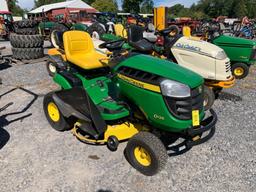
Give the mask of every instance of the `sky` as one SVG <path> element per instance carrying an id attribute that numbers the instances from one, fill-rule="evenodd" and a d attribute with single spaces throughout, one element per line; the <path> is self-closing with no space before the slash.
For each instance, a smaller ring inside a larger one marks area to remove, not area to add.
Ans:
<path id="1" fill-rule="evenodd" d="M 194 3 L 198 1 L 199 0 L 154 0 L 155 7 L 156 6 L 171 6 L 179 3 L 185 5 L 187 7 L 191 6 Z M 19 5 L 23 8 L 29 9 L 29 10 L 33 8 L 34 4 L 34 0 L 18 0 Z M 120 7 L 121 5 L 121 0 L 117 0 L 119 5 Z"/>

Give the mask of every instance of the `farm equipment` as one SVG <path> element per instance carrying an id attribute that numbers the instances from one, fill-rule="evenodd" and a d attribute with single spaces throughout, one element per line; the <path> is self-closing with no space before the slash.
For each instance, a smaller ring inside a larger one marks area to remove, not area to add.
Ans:
<path id="1" fill-rule="evenodd" d="M 111 53 L 107 56 L 95 51 L 91 37 L 88 33 L 79 31 L 67 31 L 62 37 L 62 33 L 57 34 L 60 40 L 57 48 L 50 49 L 48 53 L 50 58 L 46 67 L 53 69 L 51 74 L 56 83 L 60 85 L 61 90 L 49 93 L 44 98 L 44 109 L 47 120 L 54 129 L 61 131 L 72 129 L 73 134 L 82 142 L 93 144 L 106 144 L 109 149 L 113 151 L 117 150 L 119 142 L 129 140 L 124 153 L 126 158 L 133 167 L 142 173 L 149 176 L 155 174 L 164 168 L 167 160 L 167 152 L 162 138 L 171 139 L 174 135 L 183 137 L 188 148 L 205 142 L 211 138 L 214 134 L 217 117 L 214 111 L 210 110 L 211 115 L 206 119 L 203 107 L 203 79 L 195 73 L 171 62 L 147 55 L 133 53 L 122 49 L 123 41 L 107 42 L 100 45 L 101 48 L 107 48 Z"/>
<path id="2" fill-rule="evenodd" d="M 9 38 L 10 33 L 14 31 L 13 22 L 13 18 L 11 12 L 7 11 L 0 11 L 0 37 L 2 37 L 4 39 L 8 40 Z"/>
<path id="3" fill-rule="evenodd" d="M 256 60 L 256 42 L 248 39 L 239 38 L 235 37 L 220 35 L 212 40 L 211 42 L 216 45 L 222 48 L 230 59 L 231 63 L 231 69 L 234 76 L 238 79 L 242 79 L 246 77 L 249 73 L 249 69 L 252 64 L 255 64 Z"/>
<path id="4" fill-rule="evenodd" d="M 256 42 L 252 40 L 243 38 L 236 37 L 225 35 L 223 35 L 223 31 L 218 27 L 210 27 L 205 31 L 205 35 L 202 38 L 218 46 L 223 49 L 229 58 L 231 63 L 231 69 L 233 76 L 237 79 L 242 79 L 246 77 L 249 73 L 249 69 L 252 64 L 255 64 L 256 60 Z"/>

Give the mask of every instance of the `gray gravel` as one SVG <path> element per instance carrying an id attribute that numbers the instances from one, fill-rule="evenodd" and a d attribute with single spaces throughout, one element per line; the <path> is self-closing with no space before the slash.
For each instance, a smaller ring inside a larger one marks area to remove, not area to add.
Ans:
<path id="1" fill-rule="evenodd" d="M 213 107 L 218 114 L 219 119 L 215 136 L 208 142 L 194 148 L 182 155 L 169 158 L 166 169 L 157 175 L 152 177 L 143 176 L 130 166 L 124 157 L 123 153 L 126 143 L 122 143 L 117 152 L 111 152 L 104 146 L 93 146 L 84 144 L 75 139 L 70 132 L 59 133 L 53 130 L 47 122 L 44 116 L 42 106 L 43 95 L 50 91 L 58 88 L 47 75 L 44 63 L 23 65 L 15 65 L 7 69 L 0 71 L 0 76 L 3 80 L 3 84 L 0 88 L 0 95 L 16 87 L 20 86 L 38 95 L 35 101 L 31 103 L 35 97 L 21 89 L 17 89 L 10 93 L 1 97 L 0 108 L 13 101 L 13 105 L 0 113 L 0 124 L 2 128 L 0 132 L 0 191 L 9 192 L 17 191 L 76 192 L 110 191 L 115 192 L 123 191 L 140 192 L 156 191 L 193 192 L 209 191 L 224 192 L 251 192 L 256 190 L 256 133 L 255 129 L 256 111 L 256 96 L 255 83 L 256 67 L 251 68 L 251 75 L 245 80 L 238 81 L 235 87 L 224 91 Z M 9 122 L 23 116 L 29 116 L 17 121 Z M 17 115 L 9 113 L 19 112 Z M 31 106 L 26 110 L 26 105 Z"/>

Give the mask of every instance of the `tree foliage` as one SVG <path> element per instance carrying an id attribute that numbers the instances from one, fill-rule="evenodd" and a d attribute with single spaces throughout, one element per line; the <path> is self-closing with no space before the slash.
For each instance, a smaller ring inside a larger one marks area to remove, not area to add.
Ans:
<path id="1" fill-rule="evenodd" d="M 7 0 L 7 4 L 9 9 L 13 14 L 13 15 L 18 16 L 23 16 L 23 15 L 25 11 L 26 10 L 23 10 L 18 4 L 17 6 L 18 0 Z"/>
<path id="2" fill-rule="evenodd" d="M 186 17 L 203 18 L 208 17 L 215 18 L 219 16 L 227 16 L 233 18 L 240 18 L 246 16 L 250 17 L 251 18 L 255 18 L 256 16 L 256 1 L 248 0 L 238 0 L 240 1 L 234 0 L 199 0 L 197 4 L 193 4 L 190 8 L 187 8 L 180 4 L 177 4 L 171 7 L 169 11 L 169 15 L 173 17 L 181 17 L 186 16 Z"/>
<path id="3" fill-rule="evenodd" d="M 141 3 L 140 8 L 140 13 L 152 13 L 153 12 L 154 4 L 153 0 L 145 0 Z"/>
<path id="4" fill-rule="evenodd" d="M 98 11 L 103 12 L 111 12 L 116 13 L 118 10 L 118 6 L 116 0 L 107 0 L 109 1 L 103 0 L 96 0 L 91 6 L 98 10 Z"/>

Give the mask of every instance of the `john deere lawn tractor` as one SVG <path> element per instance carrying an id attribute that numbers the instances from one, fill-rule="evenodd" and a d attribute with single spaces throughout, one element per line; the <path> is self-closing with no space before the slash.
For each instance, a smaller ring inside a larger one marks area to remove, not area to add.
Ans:
<path id="1" fill-rule="evenodd" d="M 242 79 L 246 77 L 249 73 L 249 69 L 251 65 L 256 63 L 256 42 L 252 40 L 222 35 L 213 39 L 211 42 L 216 45 L 222 48 L 230 59 L 231 63 L 231 67 L 233 75 L 238 79 Z"/>
<path id="2" fill-rule="evenodd" d="M 127 42 L 129 46 L 125 45 L 132 50 L 135 51 L 146 54 L 151 54 L 158 57 L 172 61 L 201 75 L 205 80 L 205 100 L 204 105 L 206 110 L 210 109 L 213 104 L 215 99 L 223 88 L 229 88 L 233 86 L 235 80 L 232 75 L 231 70 L 230 61 L 223 50 L 215 45 L 207 42 L 194 39 L 195 38 L 186 37 L 176 34 L 172 35 L 172 27 L 156 32 L 158 37 L 155 43 L 150 42 L 143 37 L 143 33 L 144 29 L 142 27 L 135 25 L 131 25 L 128 29 L 128 35 Z"/>
<path id="3" fill-rule="evenodd" d="M 108 42 L 100 45 L 101 48 L 107 48 L 111 53 L 108 57 L 95 51 L 92 40 L 88 33 L 79 31 L 68 31 L 63 34 L 59 33 L 59 47 L 49 50 L 49 61 L 47 65 L 55 82 L 62 88 L 58 91 L 52 92 L 45 96 L 43 104 L 46 117 L 52 127 L 59 131 L 65 131 L 71 129 L 74 135 L 83 142 L 93 144 L 106 144 L 111 151 L 117 150 L 119 142 L 129 140 L 125 150 L 125 155 L 130 164 L 137 170 L 146 175 L 153 175 L 163 169 L 167 159 L 167 152 L 165 142 L 178 135 L 185 139 L 185 145 L 189 148 L 209 140 L 214 134 L 217 117 L 214 111 L 210 111 L 209 117 L 205 118 L 203 106 L 203 79 L 197 74 L 171 62 L 150 56 L 130 52 L 121 49 L 123 41 Z"/>

